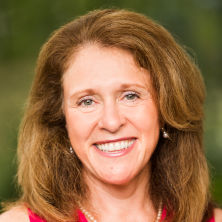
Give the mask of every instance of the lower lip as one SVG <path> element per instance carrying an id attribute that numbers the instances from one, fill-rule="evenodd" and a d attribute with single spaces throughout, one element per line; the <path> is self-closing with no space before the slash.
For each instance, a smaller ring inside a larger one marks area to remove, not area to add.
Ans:
<path id="1" fill-rule="evenodd" d="M 118 150 L 120 151 L 108 152 L 102 151 L 99 149 L 94 145 L 94 147 L 99 154 L 106 157 L 118 157 L 127 155 L 134 147 L 136 142 L 136 139 L 131 146 L 130 146 L 126 149 Z"/>

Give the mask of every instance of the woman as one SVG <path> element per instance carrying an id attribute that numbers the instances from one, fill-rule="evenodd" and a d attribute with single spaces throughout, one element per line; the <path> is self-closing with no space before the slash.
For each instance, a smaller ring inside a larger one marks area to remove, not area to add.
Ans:
<path id="1" fill-rule="evenodd" d="M 18 181 L 21 188 L 21 197 L 15 206 L 1 216 L 0 221 L 103 221 L 174 221 L 178 222 L 221 221 L 222 214 L 220 209 L 214 209 L 210 200 L 208 168 L 203 150 L 202 133 L 204 86 L 200 72 L 191 59 L 164 28 L 142 15 L 124 10 L 109 9 L 93 11 L 73 21 L 56 31 L 43 47 L 39 56 L 36 75 L 31 91 L 28 105 L 20 132 L 18 151 L 19 162 L 18 173 Z"/>

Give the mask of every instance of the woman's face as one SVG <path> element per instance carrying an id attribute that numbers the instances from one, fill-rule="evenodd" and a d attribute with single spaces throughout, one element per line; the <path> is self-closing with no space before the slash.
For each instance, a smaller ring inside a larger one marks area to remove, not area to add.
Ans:
<path id="1" fill-rule="evenodd" d="M 64 75 L 63 81 L 64 93 L 64 111 L 66 119 L 66 125 L 69 137 L 73 148 L 79 158 L 83 164 L 84 173 L 94 179 L 111 184 L 125 184 L 136 178 L 139 172 L 147 166 L 151 156 L 157 144 L 159 136 L 159 127 L 158 111 L 152 95 L 153 91 L 150 78 L 148 71 L 137 66 L 131 54 L 124 50 L 116 48 L 108 48 L 93 44 L 81 48 L 70 61 L 69 66 Z"/>

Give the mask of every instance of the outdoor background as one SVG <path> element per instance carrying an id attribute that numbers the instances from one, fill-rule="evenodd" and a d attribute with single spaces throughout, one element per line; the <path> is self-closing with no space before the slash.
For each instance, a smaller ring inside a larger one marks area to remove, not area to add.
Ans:
<path id="1" fill-rule="evenodd" d="M 0 3 L 0 201 L 12 199 L 16 198 L 15 173 L 16 175 L 16 159 L 15 155 L 16 151 L 18 127 L 23 113 L 26 100 L 34 73 L 35 65 L 38 54 L 42 44 L 47 40 L 51 32 L 72 19 L 93 9 L 111 7 L 125 8 L 146 14 L 160 23 L 169 30 L 182 45 L 186 46 L 188 50 L 195 58 L 203 74 L 207 89 L 207 99 L 205 109 L 206 113 L 205 128 L 205 146 L 212 177 L 212 190 L 214 199 L 222 205 L 222 70 L 222 0 L 216 0 L 118 0 L 109 1 L 103 0 L 1 0 Z"/>

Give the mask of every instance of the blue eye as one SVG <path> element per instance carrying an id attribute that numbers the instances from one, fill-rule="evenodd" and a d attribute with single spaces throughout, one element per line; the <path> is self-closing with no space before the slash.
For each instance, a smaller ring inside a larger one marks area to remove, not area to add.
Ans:
<path id="1" fill-rule="evenodd" d="M 91 99 L 83 99 L 77 104 L 80 106 L 86 106 L 84 107 L 90 106 L 94 104 L 94 101 Z"/>
<path id="2" fill-rule="evenodd" d="M 85 96 L 81 98 L 80 97 L 78 101 L 76 101 L 76 105 L 79 110 L 86 113 L 91 112 L 95 110 L 96 110 L 98 103 L 98 102 L 94 96 Z"/>
<path id="3" fill-rule="evenodd" d="M 131 92 L 127 93 L 124 97 L 128 100 L 135 100 L 140 97 L 139 96 L 137 93 L 133 92 Z"/>

